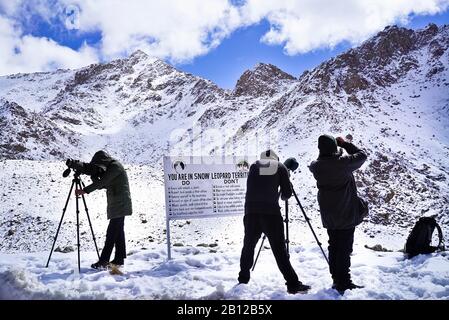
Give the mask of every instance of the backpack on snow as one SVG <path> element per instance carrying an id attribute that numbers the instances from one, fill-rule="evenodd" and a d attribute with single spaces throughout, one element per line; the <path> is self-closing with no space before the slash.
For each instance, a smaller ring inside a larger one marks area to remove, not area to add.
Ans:
<path id="1" fill-rule="evenodd" d="M 404 252 L 410 256 L 408 257 L 413 257 L 419 254 L 426 254 L 434 252 L 439 249 L 444 251 L 444 243 L 443 236 L 441 228 L 436 221 L 434 217 L 421 217 L 416 223 L 407 239 Z M 439 243 L 436 247 L 431 245 L 432 241 L 432 236 L 435 229 L 436 228 L 438 232 Z"/>

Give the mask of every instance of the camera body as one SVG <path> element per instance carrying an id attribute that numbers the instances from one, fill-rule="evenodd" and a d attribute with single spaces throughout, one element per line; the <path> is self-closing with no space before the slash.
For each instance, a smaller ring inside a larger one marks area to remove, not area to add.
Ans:
<path id="1" fill-rule="evenodd" d="M 294 171 L 298 168 L 299 164 L 296 159 L 292 157 L 293 158 L 287 158 L 289 159 L 285 160 L 284 164 L 287 169 L 293 172 Z"/>
<path id="2" fill-rule="evenodd" d="M 105 171 L 102 167 L 99 166 L 91 163 L 85 163 L 79 160 L 70 159 L 66 159 L 66 164 L 68 168 L 63 172 L 63 177 L 66 177 L 70 175 L 72 169 L 74 171 L 76 176 L 83 174 L 91 176 L 92 180 L 97 180 L 101 178 Z"/>

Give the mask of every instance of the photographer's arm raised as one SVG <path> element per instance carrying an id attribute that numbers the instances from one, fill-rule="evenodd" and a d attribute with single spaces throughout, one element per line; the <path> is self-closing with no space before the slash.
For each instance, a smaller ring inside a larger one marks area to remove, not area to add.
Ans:
<path id="1" fill-rule="evenodd" d="M 89 193 L 96 190 L 101 189 L 108 186 L 120 173 L 120 169 L 119 171 L 114 164 L 111 164 L 108 168 L 104 174 L 99 180 L 95 181 L 91 184 L 83 189 L 86 193 Z"/>
<path id="2" fill-rule="evenodd" d="M 342 158 L 346 161 L 347 167 L 351 172 L 356 170 L 362 166 L 363 164 L 367 159 L 367 155 L 365 151 L 360 149 L 351 143 L 347 142 L 343 142 L 342 146 L 346 151 L 349 155 L 348 155 Z"/>

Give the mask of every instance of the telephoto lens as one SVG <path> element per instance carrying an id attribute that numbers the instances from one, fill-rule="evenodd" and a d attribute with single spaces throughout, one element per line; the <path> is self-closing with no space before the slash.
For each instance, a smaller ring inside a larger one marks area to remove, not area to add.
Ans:
<path id="1" fill-rule="evenodd" d="M 67 159 L 65 163 L 66 164 L 68 168 L 63 172 L 63 177 L 66 177 L 70 175 L 72 168 L 76 173 L 77 175 L 82 174 L 90 174 L 86 172 L 85 165 L 84 163 L 78 160 L 68 159 Z"/>
<path id="2" fill-rule="evenodd" d="M 68 167 L 76 171 L 83 173 L 84 169 L 84 163 L 78 160 L 68 159 L 67 158 L 66 164 Z"/>
<path id="3" fill-rule="evenodd" d="M 92 180 L 96 180 L 100 179 L 105 172 L 106 168 L 101 167 L 103 166 L 93 164 L 91 163 L 85 163 L 79 160 L 67 159 L 66 164 L 68 168 L 64 171 L 63 176 L 64 177 L 66 177 L 70 175 L 71 171 L 71 169 L 74 170 L 76 175 L 80 175 L 82 174 L 91 176 L 94 179 Z"/>

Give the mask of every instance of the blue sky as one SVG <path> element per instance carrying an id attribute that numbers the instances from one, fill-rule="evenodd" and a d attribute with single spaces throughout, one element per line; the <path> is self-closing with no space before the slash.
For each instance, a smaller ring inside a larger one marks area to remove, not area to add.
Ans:
<path id="1" fill-rule="evenodd" d="M 322 62 L 342 52 L 351 47 L 350 43 L 342 43 L 331 49 L 318 49 L 308 53 L 291 56 L 284 53 L 282 45 L 268 45 L 261 42 L 260 40 L 263 35 L 269 28 L 268 22 L 264 21 L 257 25 L 245 28 L 237 31 L 230 37 L 224 40 L 221 45 L 207 54 L 197 58 L 191 63 L 176 65 L 179 69 L 202 77 L 211 80 L 223 88 L 232 89 L 245 70 L 252 69 L 258 62 L 269 63 L 274 65 L 296 77 L 299 77 L 303 71 L 310 69 L 318 65 Z"/>
<path id="2" fill-rule="evenodd" d="M 98 7 L 86 4 L 86 0 L 74 0 L 75 5 L 67 7 L 63 0 L 40 0 L 40 6 L 33 7 L 31 2 L 17 0 L 15 8 L 8 0 L 0 0 L 0 27 L 6 23 L 6 36 L 0 32 L 0 54 L 5 54 L 4 63 L 0 62 L 0 74 L 43 71 L 56 67 L 80 67 L 96 61 L 105 61 L 125 56 L 138 48 L 161 58 L 182 70 L 211 80 L 221 87 L 232 89 L 242 73 L 260 62 L 270 63 L 297 77 L 304 71 L 311 68 L 359 43 L 382 29 L 391 22 L 415 29 L 424 27 L 431 22 L 438 25 L 449 24 L 449 0 L 426 0 L 433 5 L 423 8 L 422 0 L 411 0 L 408 8 L 384 5 L 395 1 L 380 0 L 376 3 L 384 2 L 382 12 L 373 14 L 359 4 L 347 8 L 331 7 L 336 3 L 329 0 L 319 1 L 330 6 L 320 14 L 321 8 L 300 0 L 297 7 L 282 6 L 283 1 L 265 0 L 265 7 L 261 8 L 255 0 L 228 2 L 224 0 L 211 0 L 207 2 L 192 0 L 177 16 L 173 8 L 161 6 L 157 10 L 147 11 L 149 16 L 141 13 L 154 7 L 111 6 L 106 0 L 97 0 Z M 363 14 L 377 22 L 375 26 L 366 26 Z M 76 29 L 66 22 L 75 16 Z M 7 43 L 10 47 L 2 48 L 1 42 Z M 151 22 L 162 16 L 161 22 Z M 168 3 L 187 3 L 169 0 Z M 164 18 L 175 23 L 164 23 Z M 353 4 L 354 0 L 341 0 Z"/>
<path id="3" fill-rule="evenodd" d="M 233 88 L 240 75 L 246 70 L 251 68 L 259 62 L 270 63 L 298 78 L 305 70 L 309 70 L 319 65 L 320 63 L 341 53 L 352 47 L 351 43 L 345 42 L 341 43 L 331 49 L 318 49 L 308 53 L 292 56 L 286 55 L 283 51 L 283 47 L 279 45 L 270 46 L 260 42 L 260 39 L 269 28 L 268 21 L 264 21 L 260 24 L 239 30 L 223 41 L 220 46 L 206 55 L 197 58 L 191 63 L 178 65 L 177 67 L 182 70 L 205 78 L 213 81 L 223 88 Z M 441 14 L 430 16 L 419 16 L 411 17 L 410 22 L 404 27 L 415 29 L 423 28 L 430 23 L 434 23 L 438 25 L 449 24 L 449 10 Z"/>

